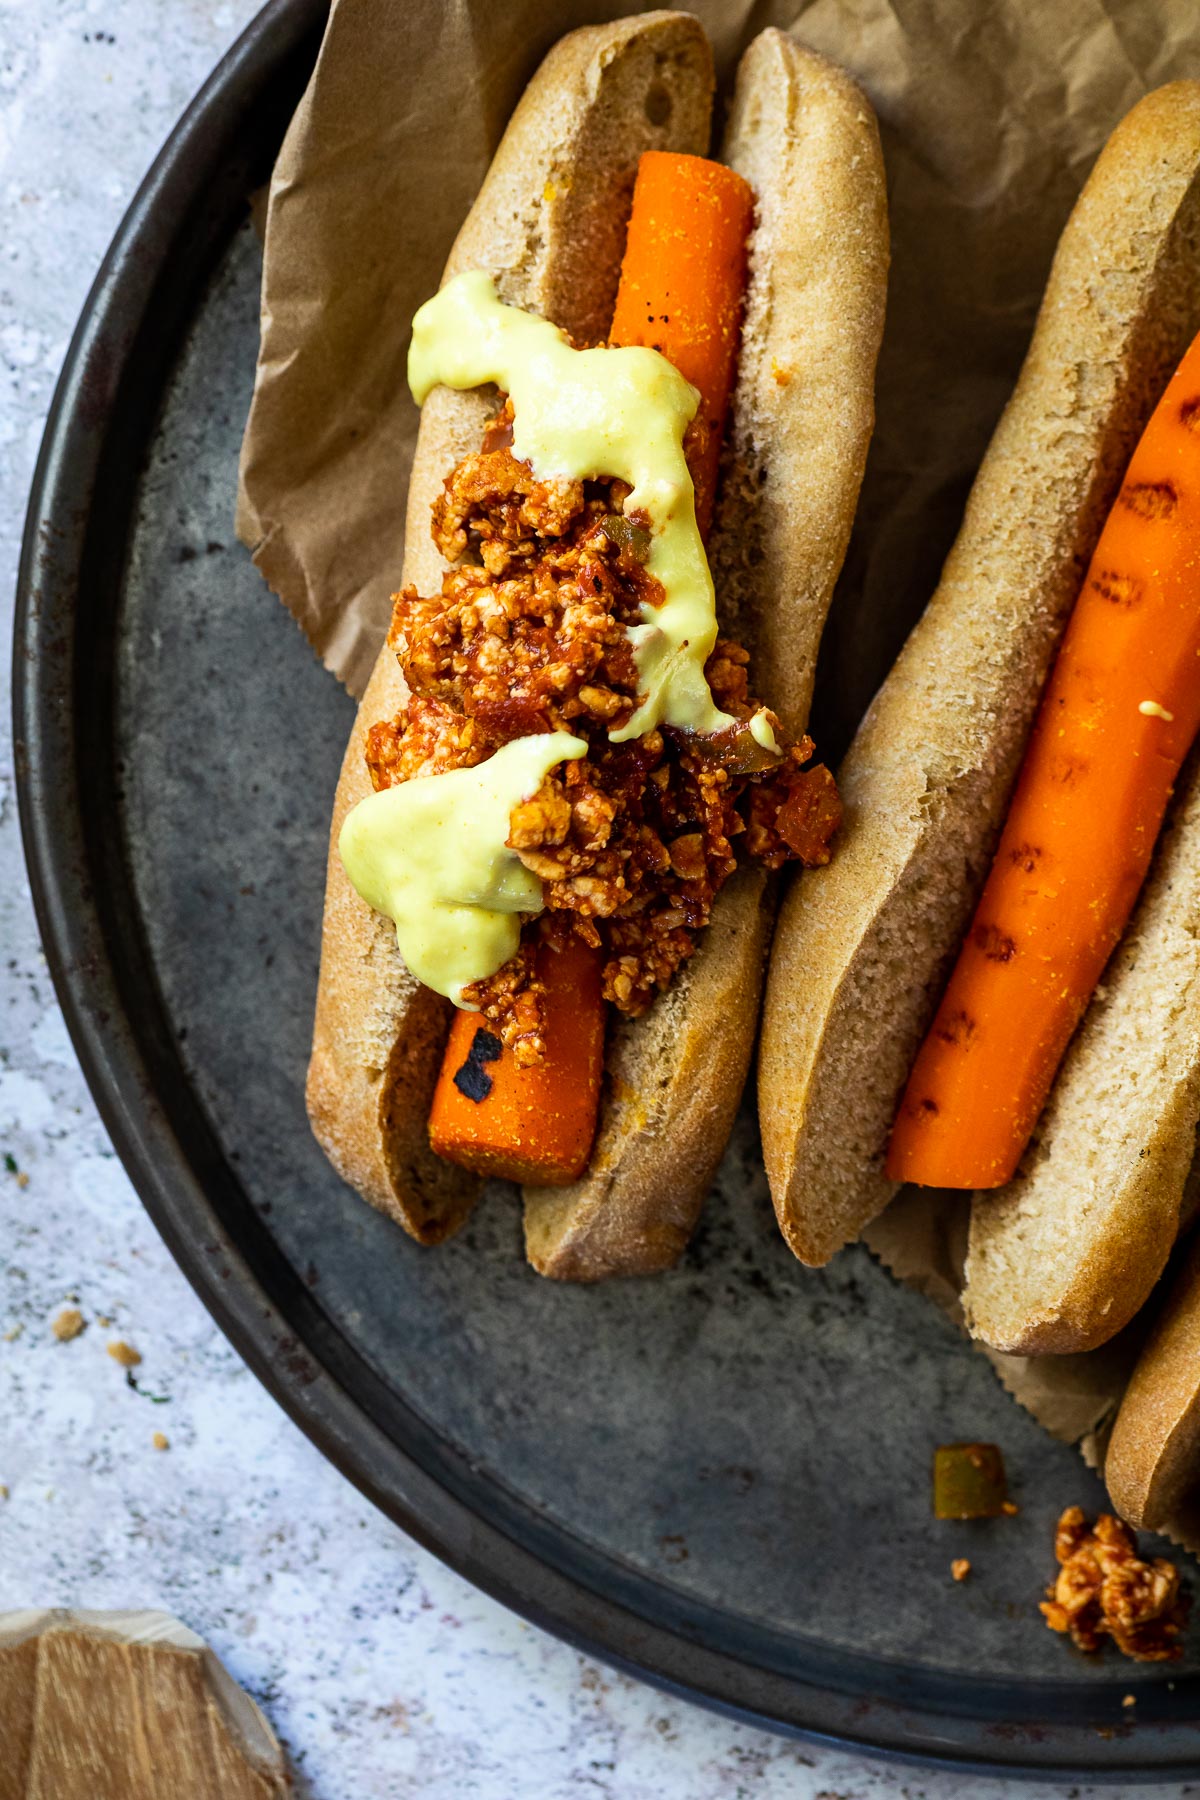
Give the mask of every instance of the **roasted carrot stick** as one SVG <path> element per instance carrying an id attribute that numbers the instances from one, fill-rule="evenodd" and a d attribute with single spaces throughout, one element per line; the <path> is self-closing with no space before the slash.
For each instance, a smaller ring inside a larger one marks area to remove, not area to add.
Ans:
<path id="1" fill-rule="evenodd" d="M 1200 723 L 1200 342 L 1192 344 L 1147 425 L 1101 535 L 1044 695 L 991 872 L 947 990 L 911 1074 L 893 1131 L 887 1169 L 892 1178 L 955 1188 L 989 1188 L 1010 1180 L 1040 1114 L 1067 1043 L 1127 922 L 1147 870 L 1172 786 Z"/>
<path id="2" fill-rule="evenodd" d="M 651 345 L 668 357 L 700 392 L 701 401 L 686 443 L 700 529 L 705 536 L 711 520 L 721 439 L 735 375 L 754 196 L 745 181 L 729 169 L 698 157 L 647 151 L 639 164 L 610 342 Z M 605 1016 L 599 955 L 577 942 L 568 952 L 539 952 L 538 972 L 546 987 L 546 1060 L 532 1069 L 521 1069 L 472 1013 L 456 1015 L 432 1104 L 429 1137 L 436 1153 L 473 1169 L 536 1185 L 561 1185 L 579 1177 L 588 1162 L 598 1114 Z"/>
<path id="3" fill-rule="evenodd" d="M 603 1064 L 605 1014 L 599 956 L 574 937 L 558 950 L 544 943 L 539 949 L 537 971 L 545 986 L 546 1061 L 522 1070 L 476 1013 L 456 1011 L 430 1114 L 430 1141 L 435 1152 L 483 1174 L 546 1185 L 570 1182 L 582 1173 L 591 1151 Z"/>
<path id="4" fill-rule="evenodd" d="M 743 177 L 721 164 L 689 155 L 649 150 L 640 159 L 610 339 L 615 344 L 652 346 L 665 355 L 698 390 L 702 399 L 687 440 L 688 460 L 695 488 L 697 518 L 702 536 L 707 536 L 715 496 L 718 461 L 730 396 L 734 385 L 746 281 L 747 245 L 753 218 L 753 193 Z"/>

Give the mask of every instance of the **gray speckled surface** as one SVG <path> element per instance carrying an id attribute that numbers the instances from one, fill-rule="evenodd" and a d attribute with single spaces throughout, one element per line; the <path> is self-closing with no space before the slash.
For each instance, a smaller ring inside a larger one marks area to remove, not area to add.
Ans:
<path id="1" fill-rule="evenodd" d="M 99 1126 L 65 1035 L 37 944 L 19 852 L 7 739 L 0 766 L 0 1143 L 13 1167 L 0 1169 L 0 1484 L 0 1608 L 27 1603 L 168 1606 L 205 1635 L 264 1706 L 291 1752 L 303 1791 L 324 1800 L 410 1796 L 612 1796 L 614 1800 L 958 1795 L 964 1783 L 789 1744 L 712 1717 L 600 1669 L 475 1593 L 376 1514 L 295 1430 L 222 1340 L 154 1234 Z M 498 1195 L 461 1244 L 422 1265 L 428 1321 L 473 1280 L 480 1308 L 460 1360 L 502 1344 L 514 1403 L 501 1420 L 509 1478 L 565 1517 L 578 1510 L 578 1483 L 603 1481 L 607 1450 L 656 1382 L 622 1388 L 622 1371 L 656 1358 L 674 1382 L 684 1347 L 776 1373 L 737 1415 L 727 1409 L 718 1445 L 690 1444 L 674 1492 L 653 1480 L 627 1504 L 644 1522 L 630 1559 L 735 1613 L 771 1602 L 792 1629 L 819 1612 L 849 1646 L 868 1640 L 911 1655 L 924 1634 L 920 1606 L 870 1617 L 871 1583 L 887 1581 L 896 1531 L 930 1547 L 908 1594 L 945 1579 L 952 1548 L 906 1517 L 865 1511 L 856 1581 L 802 1553 L 833 1529 L 810 1511 L 831 1492 L 828 1445 L 808 1441 L 810 1331 L 818 1331 L 860 1435 L 887 1369 L 904 1408 L 918 1365 L 942 1435 L 995 1429 L 1029 1493 L 1018 1531 L 1044 1546 L 1060 1453 L 1001 1397 L 984 1365 L 957 1355 L 945 1324 L 910 1296 L 891 1295 L 868 1258 L 846 1259 L 814 1286 L 773 1239 L 750 1137 L 741 1137 L 731 1182 L 684 1268 L 661 1286 L 632 1358 L 596 1362 L 626 1302 L 538 1285 L 518 1264 L 513 1212 Z M 152 150 L 253 5 L 172 0 L 168 36 L 160 0 L 0 2 L 0 601 L 6 632 L 21 507 L 54 377 L 93 270 Z M 297 1081 L 316 928 L 312 894 L 287 883 L 322 832 L 328 770 L 285 812 L 272 806 L 269 768 L 261 790 L 235 793 L 228 864 L 210 854 L 203 874 L 221 893 L 208 960 L 177 954 L 184 909 L 147 859 L 143 889 L 207 1101 L 223 1130 L 242 1142 L 255 1195 L 272 1198 L 273 1225 L 348 1333 L 383 1314 L 398 1260 L 419 1254 L 348 1197 L 308 1197 L 326 1178 L 299 1132 Z M 279 673 L 317 738 L 338 736 L 347 702 L 321 674 L 231 542 L 231 471 L 216 452 L 233 437 L 248 336 L 211 329 L 174 394 L 181 415 L 197 416 L 190 378 L 211 398 L 190 458 L 151 471 L 154 528 L 138 548 L 143 592 L 164 579 L 183 603 L 166 621 L 131 615 L 137 705 L 150 709 L 185 649 L 193 672 L 274 644 Z M 252 955 L 295 957 L 277 1061 L 251 1138 L 237 1116 L 237 1067 L 261 1045 L 261 1027 L 229 976 Z M 978 1583 L 955 1593 L 972 1625 L 958 1651 L 1047 1666 L 1059 1646 L 1031 1629 L 980 1548 Z M 544 1420 L 514 1317 L 585 1345 L 554 1418 L 564 1433 L 559 1460 L 546 1464 Z M 454 1368 L 423 1370 L 417 1399 L 440 1418 L 453 1388 L 456 1433 L 484 1461 L 497 1455 L 497 1422 Z M 243 239 L 230 260 L 209 320 L 253 318 L 253 246 Z M 272 834 L 272 889 L 241 896 L 237 831 L 255 821 Z M 135 761 L 130 816 L 149 829 L 180 791 L 139 778 Z M 765 1597 L 757 1544 L 771 1531 L 801 1547 Z M 50 1321 L 76 1300 L 89 1325 L 73 1343 L 56 1343 Z M 742 1561 L 705 1529 L 735 1515 L 747 1521 Z M 133 1388 L 104 1348 L 120 1337 L 144 1355 Z M 406 1357 L 412 1321 L 397 1314 L 382 1361 Z M 196 805 L 223 780 L 218 750 L 191 791 Z M 700 1395 L 672 1390 L 669 1412 L 686 1416 Z M 638 1425 L 651 1443 L 667 1424 L 650 1413 Z M 894 1490 L 896 1470 L 879 1466 L 873 1491 Z M 321 1255 L 332 1228 L 348 1248 L 335 1259 Z M 597 1419 L 597 1377 L 616 1382 Z"/>

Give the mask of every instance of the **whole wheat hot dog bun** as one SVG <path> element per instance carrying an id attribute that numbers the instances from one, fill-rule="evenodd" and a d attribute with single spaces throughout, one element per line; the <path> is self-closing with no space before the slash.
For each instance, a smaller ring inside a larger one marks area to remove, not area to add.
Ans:
<path id="1" fill-rule="evenodd" d="M 833 862 L 792 883 L 776 930 L 764 1015 L 759 1090 L 765 1161 L 781 1229 L 798 1258 L 818 1266 L 859 1233 L 891 1197 L 883 1162 L 895 1107 L 982 885 L 1048 668 L 1096 539 L 1142 428 L 1200 320 L 1200 84 L 1182 81 L 1150 94 L 1123 120 L 1102 153 L 1063 233 L 1020 380 L 984 459 L 936 593 L 869 711 L 838 776 L 848 816 Z"/>
<path id="2" fill-rule="evenodd" d="M 1200 1239 L 1192 1245 L 1165 1297 L 1123 1398 L 1108 1445 L 1103 1472 L 1111 1500 L 1121 1516 L 1136 1526 L 1167 1531 L 1194 1541 L 1200 1529 Z"/>
<path id="3" fill-rule="evenodd" d="M 874 372 L 883 323 L 888 255 L 885 183 L 875 115 L 844 73 L 773 29 L 756 38 L 743 57 L 719 159 L 745 176 L 758 197 L 745 316 L 718 518 L 710 549 L 722 627 L 752 650 L 752 678 L 792 733 L 807 726 L 818 644 L 850 533 L 874 418 Z M 644 1019 L 613 1021 L 600 1129 L 588 1172 L 570 1188 L 527 1190 L 525 1221 L 528 1259 L 545 1275 L 578 1280 L 649 1271 L 673 1265 L 690 1236 L 729 1135 L 750 1062 L 774 907 L 774 883 L 753 867 L 741 869 L 722 891 L 698 950 Z"/>
<path id="4" fill-rule="evenodd" d="M 723 625 L 753 634 L 761 596 L 770 592 L 782 615 L 765 639 L 783 666 L 764 670 L 765 695 L 790 724 L 806 716 L 815 644 L 852 517 L 872 420 L 873 369 L 882 323 L 887 249 L 882 173 L 874 118 L 856 90 L 825 63 L 770 31 L 749 52 L 729 141 L 764 202 L 754 242 L 749 325 L 756 331 L 736 398 L 733 489 L 755 483 L 754 503 L 739 510 L 756 528 L 762 562 L 739 572 L 732 547 L 722 554 L 733 573 L 718 585 Z M 658 13 L 571 34 L 554 49 L 526 92 L 447 265 L 446 277 L 473 266 L 495 274 L 503 298 L 542 313 L 584 342 L 603 339 L 612 313 L 635 166 L 646 148 L 707 151 L 712 87 L 711 53 L 697 21 L 681 13 Z M 728 882 L 700 947 L 670 992 L 639 1022 L 617 1022 L 611 1034 L 598 1143 L 588 1176 L 573 1187 L 527 1195 L 527 1251 L 541 1272 L 579 1280 L 662 1268 L 680 1253 L 722 1150 L 748 1063 L 771 920 L 771 900 L 763 873 L 747 869 Z M 365 728 L 404 704 L 396 658 L 385 649 L 363 700 L 339 783 L 330 858 L 321 975 L 308 1095 L 314 1130 L 342 1175 L 424 1242 L 437 1242 L 462 1225 L 479 1186 L 474 1179 L 429 1152 L 425 1124 L 451 1009 L 406 974 L 390 923 L 371 912 L 349 886 L 335 849 L 341 818 L 369 788 L 361 747 Z M 478 445 L 490 397 L 436 389 L 424 406 L 410 489 L 403 581 L 435 593 L 444 567 L 429 537 L 429 508 L 449 468 Z M 824 200 L 846 198 L 844 232 L 794 185 L 802 171 L 811 179 L 836 156 L 857 156 L 858 176 L 825 183 Z M 826 365 L 814 358 L 807 387 L 801 338 L 821 294 L 848 315 L 818 337 Z M 829 432 L 824 408 L 840 407 L 829 447 L 813 445 L 806 487 L 800 452 L 776 432 Z M 779 283 L 803 269 L 808 301 L 794 317 Z M 733 545 L 739 508 L 726 492 L 717 541 Z M 795 385 L 769 379 L 768 352 L 798 372 Z M 760 496 L 758 468 L 770 470 Z"/>
<path id="5" fill-rule="evenodd" d="M 493 272 L 504 300 L 544 313 L 588 342 L 604 337 L 611 318 L 630 196 L 639 155 L 650 148 L 702 153 L 708 144 L 713 86 L 712 56 L 701 26 L 686 14 L 660 12 L 572 33 L 552 49 L 525 91 L 450 256 L 444 278 L 477 265 Z M 384 646 L 359 708 L 337 787 L 331 831 L 320 974 L 306 1101 L 314 1133 L 341 1176 L 423 1243 L 439 1243 L 463 1225 L 481 1185 L 476 1177 L 435 1156 L 428 1144 L 427 1117 L 450 1019 L 450 1004 L 414 980 L 399 957 L 393 924 L 366 905 L 348 882 L 336 848 L 344 815 L 371 789 L 363 751 L 368 726 L 401 710 L 408 696 L 396 657 Z M 488 396 L 438 388 L 424 405 L 410 480 L 401 586 L 415 583 L 424 593 L 438 592 L 444 565 L 430 537 L 430 509 L 449 469 L 477 447 L 489 409 Z"/>

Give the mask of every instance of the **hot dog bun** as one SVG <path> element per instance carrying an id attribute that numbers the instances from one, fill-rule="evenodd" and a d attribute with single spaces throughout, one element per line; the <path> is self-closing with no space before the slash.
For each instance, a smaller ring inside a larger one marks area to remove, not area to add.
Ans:
<path id="1" fill-rule="evenodd" d="M 1200 1522 L 1200 1496 L 1197 1492 L 1197 1477 L 1200 1472 L 1200 1241 L 1195 1241 L 1166 1295 L 1126 1390 L 1108 1444 L 1103 1473 L 1113 1505 L 1132 1524 L 1194 1539 Z"/>
<path id="2" fill-rule="evenodd" d="M 444 277 L 481 265 L 495 275 L 504 300 L 542 312 L 586 341 L 604 337 L 611 316 L 630 196 L 639 155 L 651 148 L 703 153 L 709 137 L 713 84 L 711 51 L 699 23 L 683 13 L 659 12 L 571 33 L 552 49 L 527 87 L 451 254 Z M 362 745 L 368 726 L 401 710 L 408 695 L 396 658 L 386 647 L 380 653 L 348 743 L 335 798 L 327 879 L 321 966 L 306 1100 L 314 1133 L 341 1176 L 422 1243 L 439 1243 L 463 1225 L 480 1186 L 477 1178 L 435 1156 L 428 1144 L 427 1116 L 450 1017 L 449 1004 L 414 980 L 399 957 L 392 924 L 365 905 L 349 883 L 336 850 L 346 812 L 371 790 Z M 477 445 L 489 408 L 485 395 L 436 389 L 423 409 L 408 496 L 403 584 L 437 592 L 444 566 L 429 535 L 430 508 L 448 470 Z"/>
<path id="3" fill-rule="evenodd" d="M 712 553 L 723 625 L 746 634 L 760 654 L 768 697 L 791 728 L 806 719 L 817 640 L 849 532 L 873 417 L 873 369 L 882 327 L 887 251 L 883 174 L 874 117 L 855 88 L 822 59 L 767 31 L 743 62 L 726 151 L 759 192 L 746 335 L 734 408 L 731 462 Z M 476 266 L 496 274 L 503 298 L 549 317 L 582 341 L 603 339 L 612 312 L 634 170 L 645 148 L 706 151 L 712 75 L 707 40 L 688 15 L 661 13 L 572 34 L 553 51 L 527 91 L 452 254 L 445 277 Z M 588 1175 L 572 1187 L 526 1194 L 526 1251 L 540 1272 L 572 1280 L 651 1271 L 674 1262 L 687 1239 L 725 1143 L 748 1065 L 774 902 L 764 873 L 747 868 L 726 884 L 697 953 L 645 1018 L 612 1024 L 598 1140 Z M 425 1242 L 436 1242 L 463 1223 L 477 1184 L 427 1151 L 426 1121 L 449 1009 L 419 988 L 402 968 L 391 927 L 357 899 L 331 849 L 325 935 L 308 1099 L 314 1128 L 342 1174 Z M 428 536 L 429 506 L 448 470 L 477 443 L 489 408 L 486 396 L 437 389 L 425 404 L 410 490 L 404 581 L 435 592 L 444 568 Z M 362 732 L 404 703 L 396 658 L 385 649 L 362 705 L 340 782 L 333 830 L 367 787 Z"/>
<path id="4" fill-rule="evenodd" d="M 1150 94 L 1124 119 L 1103 151 L 1063 233 L 1021 377 L 982 464 L 936 593 L 868 713 L 839 774 L 847 820 L 834 862 L 793 883 L 781 907 L 766 995 L 759 1084 L 764 1155 L 781 1229 L 799 1259 L 821 1265 L 883 1209 L 893 1191 L 882 1166 L 896 1103 L 982 884 L 1047 671 L 1090 553 L 1142 427 L 1200 321 L 1200 84 L 1182 81 Z"/>
<path id="5" fill-rule="evenodd" d="M 750 647 L 763 689 L 788 729 L 799 735 L 807 723 L 817 648 L 853 521 L 873 420 L 874 369 L 883 325 L 888 249 L 884 176 L 876 122 L 860 92 L 840 70 L 772 29 L 753 41 L 742 60 L 720 159 L 746 177 L 758 197 L 747 302 L 719 514 L 710 549 L 722 626 Z M 526 1191 L 526 1249 L 542 1274 L 576 1280 L 650 1271 L 673 1265 L 687 1242 L 727 1141 L 749 1065 L 774 907 L 774 886 L 760 869 L 744 868 L 723 888 L 698 950 L 644 1019 L 615 1021 L 610 1033 L 607 1084 L 596 1148 L 586 1176 L 568 1188 Z"/>

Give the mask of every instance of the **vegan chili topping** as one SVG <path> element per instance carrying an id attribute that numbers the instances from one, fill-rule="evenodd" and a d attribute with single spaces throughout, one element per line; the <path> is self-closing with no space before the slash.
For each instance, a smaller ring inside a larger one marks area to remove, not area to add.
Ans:
<path id="1" fill-rule="evenodd" d="M 1056 1529 L 1055 1552 L 1060 1568 L 1040 1607 L 1050 1629 L 1069 1635 L 1078 1647 L 1088 1652 L 1097 1650 L 1107 1635 L 1122 1653 L 1138 1661 L 1174 1660 L 1182 1654 L 1180 1640 L 1187 1613 L 1187 1601 L 1181 1590 L 1179 1569 L 1167 1559 L 1142 1560 L 1133 1531 L 1115 1516 L 1101 1513 L 1092 1527 L 1079 1506 L 1071 1506 L 1062 1512 Z"/>
<path id="2" fill-rule="evenodd" d="M 369 729 L 365 754 L 375 789 L 481 762 L 514 738 L 559 729 L 588 740 L 589 754 L 552 771 L 535 794 L 511 813 L 509 845 L 543 884 L 545 912 L 526 926 L 517 956 L 463 993 L 522 1064 L 542 1058 L 542 991 L 534 967 L 537 944 L 575 934 L 604 954 L 603 993 L 623 1014 L 641 1015 L 694 949 L 720 888 L 736 867 L 735 845 L 772 870 L 791 860 L 823 865 L 842 814 L 833 778 L 823 766 L 806 768 L 814 748 L 808 736 L 791 741 L 768 711 L 779 754 L 761 746 L 748 726 L 760 706 L 749 692 L 746 649 L 719 638 L 704 670 L 716 704 L 734 723 L 710 735 L 658 728 L 627 742 L 611 743 L 608 732 L 629 722 L 640 697 L 629 631 L 663 592 L 644 566 L 649 548 L 648 520 L 620 511 L 629 490 L 621 481 L 539 480 L 511 451 L 512 411 L 508 401 L 485 431 L 482 448 L 454 468 L 433 508 L 433 539 L 451 564 L 434 598 L 408 587 L 395 597 L 390 637 L 412 695 L 406 711 Z"/>

